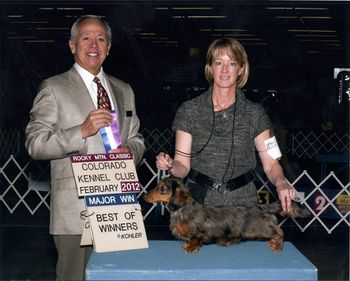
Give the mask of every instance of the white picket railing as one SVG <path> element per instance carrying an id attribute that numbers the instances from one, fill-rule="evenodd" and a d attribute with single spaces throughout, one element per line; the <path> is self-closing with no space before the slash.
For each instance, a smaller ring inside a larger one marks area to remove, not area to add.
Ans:
<path id="1" fill-rule="evenodd" d="M 350 183 L 342 183 L 332 171 L 322 180 L 319 183 L 311 177 L 307 171 L 303 171 L 292 183 L 298 192 L 301 202 L 311 211 L 312 217 L 305 219 L 293 219 L 287 218 L 281 221 L 280 225 L 285 224 L 287 220 L 292 220 L 298 227 L 303 232 L 315 222 L 319 222 L 328 233 L 332 233 L 339 225 L 345 224 L 350 228 Z M 39 208 L 45 208 L 48 212 L 50 208 L 49 203 L 50 192 L 49 183 L 46 177 L 47 175 L 47 166 L 41 167 L 35 161 L 29 160 L 25 163 L 19 163 L 12 154 L 0 168 L 0 204 L 3 204 L 11 215 L 20 207 L 24 206 L 31 215 L 35 215 Z M 152 165 L 145 158 L 137 168 L 141 184 L 142 189 L 138 196 L 139 200 L 142 201 L 142 197 L 148 190 L 153 188 L 160 179 L 167 175 L 153 168 L 154 164 Z M 272 199 L 274 193 L 271 184 L 265 179 L 260 174 L 256 173 L 256 182 L 260 203 L 268 203 L 277 199 Z M 145 220 L 160 207 L 161 210 L 160 215 L 165 215 L 167 211 L 166 205 L 156 204 L 151 205 L 147 203 L 142 207 Z M 35 180 L 30 173 L 34 164 L 39 172 Z M 306 187 L 304 181 L 308 182 Z"/>

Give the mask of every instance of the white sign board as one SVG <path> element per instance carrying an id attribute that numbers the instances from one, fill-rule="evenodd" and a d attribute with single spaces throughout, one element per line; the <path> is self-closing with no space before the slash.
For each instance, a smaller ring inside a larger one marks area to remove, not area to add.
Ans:
<path id="1" fill-rule="evenodd" d="M 87 234 L 89 232 L 96 252 L 104 252 L 144 248 L 148 248 L 148 243 L 143 221 L 140 204 L 138 204 L 137 193 L 141 191 L 133 159 L 132 153 L 122 153 L 120 154 L 94 154 L 71 156 L 72 167 L 79 196 L 83 196 L 85 201 L 87 222 L 85 224 L 82 245 L 89 244 L 90 240 Z"/>

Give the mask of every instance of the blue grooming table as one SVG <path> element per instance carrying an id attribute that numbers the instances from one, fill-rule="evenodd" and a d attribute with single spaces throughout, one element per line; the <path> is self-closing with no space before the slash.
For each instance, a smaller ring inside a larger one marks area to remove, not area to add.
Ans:
<path id="1" fill-rule="evenodd" d="M 317 280 L 317 268 L 296 249 L 294 245 L 289 242 L 285 242 L 283 251 L 275 254 L 267 247 L 266 242 L 257 241 L 251 242 L 245 242 L 227 247 L 222 247 L 214 244 L 202 246 L 198 253 L 188 254 L 182 251 L 182 242 L 177 241 L 149 240 L 149 248 L 105 253 L 92 253 L 86 269 L 86 280 L 295 280 Z"/>

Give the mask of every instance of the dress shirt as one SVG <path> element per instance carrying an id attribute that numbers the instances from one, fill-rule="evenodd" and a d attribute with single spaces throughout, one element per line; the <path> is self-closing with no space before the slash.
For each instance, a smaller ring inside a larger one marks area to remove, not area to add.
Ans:
<path id="1" fill-rule="evenodd" d="M 95 82 L 93 82 L 93 78 L 97 76 L 100 80 L 108 95 L 111 105 L 112 110 L 115 109 L 109 88 L 102 68 L 101 66 L 101 70 L 98 75 L 94 75 L 89 72 L 81 67 L 79 64 L 75 63 L 74 65 L 82 78 L 84 82 L 84 83 L 89 91 L 89 93 L 96 108 L 97 108 L 97 86 Z"/>

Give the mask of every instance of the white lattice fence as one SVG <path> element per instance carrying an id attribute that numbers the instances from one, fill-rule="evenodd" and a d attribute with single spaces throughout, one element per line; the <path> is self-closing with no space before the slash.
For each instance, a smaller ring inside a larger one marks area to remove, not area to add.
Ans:
<path id="1" fill-rule="evenodd" d="M 0 129 L 0 159 L 5 159 L 9 157 L 11 155 L 18 155 L 20 152 L 21 144 L 20 146 L 20 141 L 22 136 L 22 132 L 18 129 Z"/>
<path id="2" fill-rule="evenodd" d="M 349 136 L 348 132 L 342 133 L 333 132 L 331 133 L 308 131 L 296 131 L 289 134 L 288 139 L 289 147 L 287 147 L 287 151 L 292 155 L 299 158 L 312 158 L 319 154 L 328 153 L 334 154 L 345 153 L 349 153 Z M 172 151 L 174 146 L 174 132 L 169 129 L 160 130 L 156 128 L 152 129 L 143 128 L 141 132 L 145 139 L 145 143 L 147 148 L 147 152 L 156 154 L 161 151 Z M 16 156 L 24 152 L 24 148 L 21 144 L 21 140 L 24 140 L 23 130 L 11 128 L 9 129 L 0 129 L 0 158 L 5 159 L 12 155 Z"/>
<path id="3" fill-rule="evenodd" d="M 142 135 L 143 135 L 145 139 L 145 143 L 147 150 L 155 154 L 155 155 L 159 153 L 161 151 L 170 151 L 173 149 L 174 145 L 174 132 L 169 129 L 160 130 L 156 129 L 151 130 L 145 129 L 142 130 Z"/>
<path id="4" fill-rule="evenodd" d="M 350 228 L 350 183 L 342 183 L 332 171 L 322 181 L 318 183 L 309 175 L 307 171 L 303 171 L 295 180 L 292 184 L 297 190 L 302 203 L 309 209 L 312 214 L 310 218 L 301 220 L 293 219 L 284 219 L 279 225 L 285 224 L 287 220 L 292 220 L 298 226 L 301 231 L 305 231 L 309 227 L 315 222 L 319 222 L 329 234 L 333 232 L 340 224 L 344 223 Z M 49 183 L 47 176 L 48 165 L 41 165 L 36 161 L 30 161 L 21 164 L 11 155 L 7 161 L 0 168 L 0 203 L 12 214 L 23 205 L 31 215 L 35 215 L 39 208 L 44 208 L 49 212 L 49 198 L 50 194 Z M 167 175 L 157 170 L 144 159 L 137 168 L 141 184 L 142 189 L 138 196 L 139 200 L 150 189 L 154 187 L 160 179 Z M 259 195 L 260 203 L 268 203 L 277 199 L 273 198 L 274 188 L 260 175 L 256 174 L 256 183 Z M 167 211 L 167 206 L 154 204 L 152 205 L 148 204 L 148 208 L 143 207 L 144 220 L 161 207 L 160 215 L 165 215 Z M 33 174 L 28 172 L 36 170 L 36 179 L 33 181 Z"/>
<path id="5" fill-rule="evenodd" d="M 326 153 L 349 153 L 349 133 L 340 134 L 336 133 L 331 133 L 307 131 L 298 131 L 293 133 L 291 137 L 292 143 L 291 151 L 292 155 L 299 157 L 303 157 L 312 158 L 319 154 Z"/>
<path id="6" fill-rule="evenodd" d="M 49 194 L 50 196 L 49 188 L 44 189 L 36 188 L 31 179 L 29 174 L 26 171 L 30 165 L 36 162 L 31 160 L 24 164 L 19 164 L 12 154 L 10 157 L 3 165 L 0 169 L 0 201 L 12 215 L 21 204 L 28 210 L 30 214 L 34 215 L 39 208 L 43 206 L 49 209 Z M 42 185 L 41 180 L 36 183 Z"/>
<path id="7" fill-rule="evenodd" d="M 293 220 L 302 232 L 312 225 L 313 222 L 318 221 L 329 234 L 343 222 L 350 228 L 350 182 L 345 184 L 340 181 L 332 170 L 319 184 L 304 170 L 291 184 L 294 186 L 297 192 L 297 198 L 299 202 L 309 209 L 312 215 L 309 219 L 302 219 L 305 225 L 302 225 L 298 219 L 291 218 L 287 218 L 280 222 L 281 226 L 288 220 Z M 260 175 L 256 173 L 256 177 L 260 180 L 257 181 L 262 184 L 257 187 L 260 197 L 267 193 L 263 192 L 268 190 L 268 195 L 274 194 L 273 189 L 267 180 L 264 180 Z"/>

